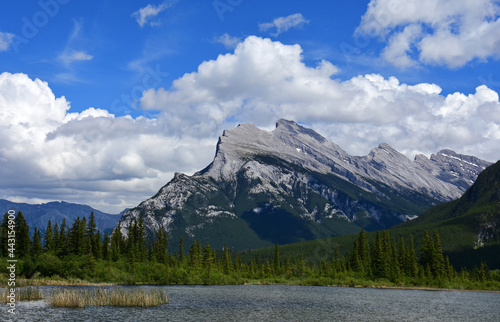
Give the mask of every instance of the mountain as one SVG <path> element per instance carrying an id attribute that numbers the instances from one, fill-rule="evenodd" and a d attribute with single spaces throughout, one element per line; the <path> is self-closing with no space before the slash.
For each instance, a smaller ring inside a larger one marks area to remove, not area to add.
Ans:
<path id="1" fill-rule="evenodd" d="M 121 216 L 104 213 L 89 206 L 64 202 L 51 202 L 43 204 L 36 204 L 16 203 L 6 200 L 0 199 L 0 213 L 4 214 L 9 210 L 21 211 L 27 222 L 30 228 L 30 233 L 33 233 L 35 225 L 42 233 L 46 229 L 49 219 L 54 227 L 56 223 L 60 225 L 64 217 L 69 228 L 77 217 L 83 218 L 84 217 L 88 218 L 93 211 L 94 213 L 97 227 L 102 233 L 107 229 L 114 229 L 116 226 Z"/>
<path id="2" fill-rule="evenodd" d="M 469 156 L 460 155 L 450 150 L 443 150 L 429 158 L 418 154 L 413 162 L 384 142 L 365 156 L 350 156 L 337 145 L 327 140 L 319 134 L 292 121 L 278 120 L 275 130 L 270 132 L 259 129 L 252 124 L 242 124 L 231 130 L 226 130 L 218 140 L 214 161 L 201 171 L 190 176 L 179 173 L 154 196 L 122 215 L 121 231 L 126 235 L 131 218 L 143 217 L 149 235 L 153 234 L 160 228 L 165 229 L 174 243 L 182 237 L 186 240 L 200 239 L 209 242 L 216 248 L 222 247 L 224 242 L 237 250 L 271 245 L 277 242 L 281 244 L 358 232 L 361 226 L 368 230 L 384 229 L 416 217 L 433 205 L 458 198 L 474 181 L 479 173 L 491 163 Z"/>
<path id="3" fill-rule="evenodd" d="M 500 220 L 500 160 L 483 171 L 472 186 L 457 200 L 439 205 L 430 209 L 413 221 L 397 225 L 393 229 L 399 232 L 414 232 L 426 230 L 439 230 L 444 248 L 457 267 L 466 266 L 472 266 L 471 263 L 478 265 L 482 259 L 491 267 L 500 268 Z"/>
<path id="4" fill-rule="evenodd" d="M 444 253 L 448 256 L 455 269 L 460 270 L 463 266 L 471 269 L 475 266 L 479 267 L 483 261 L 492 269 L 500 269 L 500 215 L 500 161 L 483 170 L 475 182 L 459 199 L 432 207 L 416 219 L 393 226 L 389 230 L 390 235 L 398 240 L 401 235 L 408 241 L 411 233 L 414 239 L 415 249 L 419 252 L 422 246 L 422 240 L 425 230 L 431 233 L 436 229 L 439 233 Z M 285 245 L 280 247 L 280 253 L 283 257 L 287 255 L 296 256 L 305 255 L 307 260 L 317 264 L 326 257 L 330 258 L 334 256 L 336 248 L 340 248 L 340 253 L 347 256 L 355 239 L 359 236 L 354 235 L 315 240 Z M 261 258 L 272 257 L 275 250 L 273 246 L 267 248 L 257 249 L 242 253 L 243 259 L 249 260 L 260 254 Z M 376 236 L 375 231 L 365 234 L 368 241 L 374 240 Z"/>

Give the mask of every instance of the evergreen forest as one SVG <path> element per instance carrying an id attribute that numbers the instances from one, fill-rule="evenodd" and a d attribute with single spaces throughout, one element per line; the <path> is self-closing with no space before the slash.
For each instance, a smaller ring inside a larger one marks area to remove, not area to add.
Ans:
<path id="1" fill-rule="evenodd" d="M 284 284 L 374 287 L 417 287 L 500 290 L 500 271 L 490 271 L 485 262 L 471 270 L 453 267 L 443 254 L 440 237 L 437 231 L 430 233 L 425 230 L 420 249 L 415 250 L 413 237 L 396 239 L 391 237 L 388 231 L 376 232 L 376 238 L 369 242 L 362 228 L 349 251 L 332 249 L 330 257 L 325 257 L 316 263 L 303 259 L 310 254 L 289 254 L 280 256 L 280 246 L 276 243 L 273 256 L 261 256 L 258 250 L 253 258 L 245 258 L 241 252 L 232 251 L 225 245 L 223 249 L 215 250 L 207 243 L 195 241 L 190 245 L 185 245 L 181 237 L 177 252 L 168 251 L 169 242 L 167 232 L 159 230 L 153 240 L 147 240 L 143 219 L 131 220 L 127 237 L 122 235 L 118 225 L 111 234 L 97 230 L 93 212 L 88 218 L 78 218 L 69 227 L 64 219 L 60 225 L 49 222 L 43 235 L 36 227 L 30 238 L 28 225 L 22 213 L 18 212 L 15 221 L 15 227 L 9 227 L 8 213 L 4 216 L 0 231 L 0 284 L 8 285 L 7 259 L 17 259 L 17 279 L 23 278 L 34 283 L 50 280 L 70 283 L 77 280 L 99 283 L 134 284 L 193 284 L 206 285 L 229 284 Z M 16 233 L 15 245 L 10 244 L 8 232 L 14 228 Z"/>

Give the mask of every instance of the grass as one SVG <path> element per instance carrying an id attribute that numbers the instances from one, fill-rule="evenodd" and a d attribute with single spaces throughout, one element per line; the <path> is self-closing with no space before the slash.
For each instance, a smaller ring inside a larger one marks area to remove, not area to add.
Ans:
<path id="1" fill-rule="evenodd" d="M 23 301 L 34 301 L 43 299 L 43 295 L 41 291 L 37 288 L 33 287 L 29 287 L 25 288 L 20 288 L 16 289 L 15 296 L 16 302 Z M 0 303 L 9 303 L 10 299 L 8 297 L 9 293 L 7 288 L 7 290 L 4 289 L 0 294 Z"/>
<path id="2" fill-rule="evenodd" d="M 72 290 L 66 289 L 57 291 L 50 296 L 48 302 L 55 307 L 76 308 L 80 308 L 88 306 L 105 306 L 128 307 L 152 307 L 168 303 L 169 299 L 167 293 L 163 290 L 156 290 L 152 289 L 146 290 L 137 290 L 127 291 L 122 288 L 109 290 L 98 288 L 94 290 Z"/>
<path id="3" fill-rule="evenodd" d="M 115 285 L 112 283 L 96 283 L 79 279 L 74 279 L 52 278 L 35 278 L 29 279 L 23 278 L 19 278 L 16 282 L 18 287 L 33 286 L 108 286 Z"/>

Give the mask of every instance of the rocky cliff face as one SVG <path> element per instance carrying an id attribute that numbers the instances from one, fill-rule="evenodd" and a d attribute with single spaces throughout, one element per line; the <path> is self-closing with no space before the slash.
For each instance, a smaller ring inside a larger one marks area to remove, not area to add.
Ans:
<path id="1" fill-rule="evenodd" d="M 362 225 L 366 229 L 383 229 L 415 217 L 434 204 L 460 197 L 473 182 L 479 173 L 490 164 L 475 157 L 461 155 L 449 150 L 443 150 L 429 158 L 418 154 L 413 162 L 384 142 L 364 157 L 350 156 L 337 145 L 329 141 L 314 131 L 287 120 L 279 120 L 274 131 L 263 131 L 251 124 L 243 124 L 231 130 L 226 130 L 219 139 L 215 158 L 208 167 L 192 176 L 178 174 L 154 196 L 124 214 L 122 218 L 121 230 L 126 235 L 130 219 L 142 216 L 150 234 L 154 234 L 158 229 L 165 229 L 175 243 L 180 237 L 207 240 L 216 247 L 221 246 L 226 242 L 235 248 L 247 248 L 270 245 L 276 242 L 285 243 L 357 232 Z"/>

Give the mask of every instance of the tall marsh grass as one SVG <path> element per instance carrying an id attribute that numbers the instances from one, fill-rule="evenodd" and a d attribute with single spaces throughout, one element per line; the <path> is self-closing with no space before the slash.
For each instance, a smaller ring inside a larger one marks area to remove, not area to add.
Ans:
<path id="1" fill-rule="evenodd" d="M 40 289 L 39 289 L 35 287 L 27 287 L 25 288 L 17 288 L 15 293 L 16 297 L 15 298 L 16 302 L 23 301 L 34 301 L 43 299 L 43 294 Z M 6 289 L 2 289 L 0 292 L 0 303 L 8 303 L 10 298 L 6 297 L 9 295 L 8 288 Z"/>
<path id="2" fill-rule="evenodd" d="M 152 307 L 168 303 L 169 299 L 167 293 L 163 290 L 148 289 L 132 290 L 129 291 L 122 288 L 116 289 L 106 289 L 98 288 L 94 290 L 75 290 L 65 289 L 54 292 L 49 298 L 48 303 L 55 307 L 80 308 L 88 306 L 106 306 L 129 307 Z"/>

